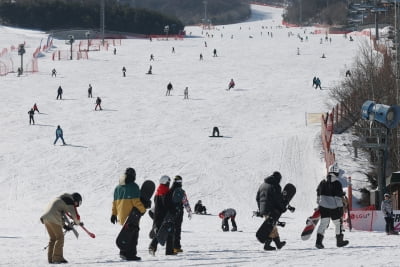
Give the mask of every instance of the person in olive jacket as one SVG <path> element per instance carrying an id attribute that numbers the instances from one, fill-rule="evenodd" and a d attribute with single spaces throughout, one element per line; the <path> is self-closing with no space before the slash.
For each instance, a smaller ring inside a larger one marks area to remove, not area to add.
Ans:
<path id="1" fill-rule="evenodd" d="M 70 230 L 64 223 L 65 215 L 67 215 L 73 219 L 74 224 L 78 225 L 82 225 L 84 224 L 80 221 L 80 217 L 78 213 L 76 208 L 80 206 L 82 201 L 82 197 L 79 193 L 75 193 L 71 194 L 65 193 L 54 200 L 49 204 L 44 214 L 40 218 L 41 222 L 45 225 L 47 231 L 50 237 L 48 248 L 48 262 L 56 264 L 59 263 L 68 263 L 63 256 L 64 237 L 63 228 Z"/>
<path id="2" fill-rule="evenodd" d="M 286 208 L 283 201 L 282 196 L 282 191 L 280 183 L 282 176 L 277 170 L 272 175 L 264 179 L 264 183 L 261 184 L 258 190 L 257 194 L 256 199 L 260 214 L 271 226 L 271 231 L 264 234 L 269 237 L 268 238 L 264 246 L 264 250 L 275 250 L 275 247 L 270 246 L 271 242 L 274 241 L 278 249 L 281 249 L 286 243 L 285 241 L 281 242 L 280 239 L 276 224 L 279 218 L 280 214 L 286 211 Z"/>
<path id="3" fill-rule="evenodd" d="M 121 178 L 119 184 L 114 191 L 114 198 L 112 206 L 112 212 L 111 221 L 114 225 L 119 218 L 120 225 L 124 224 L 133 208 L 136 208 L 142 215 L 145 213 L 146 209 L 144 205 L 140 199 L 140 191 L 139 186 L 135 183 L 136 177 L 136 171 L 132 168 L 127 168 L 124 175 Z M 132 261 L 142 260 L 137 255 L 137 250 L 136 248 L 139 235 L 139 220 L 137 226 L 138 231 L 135 231 L 130 242 L 131 246 L 129 251 L 120 250 L 120 254 L 121 258 Z"/>

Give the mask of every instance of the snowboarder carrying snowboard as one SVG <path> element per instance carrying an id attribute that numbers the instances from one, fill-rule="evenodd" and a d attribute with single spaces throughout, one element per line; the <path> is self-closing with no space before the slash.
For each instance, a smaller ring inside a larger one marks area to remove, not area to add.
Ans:
<path id="1" fill-rule="evenodd" d="M 82 201 L 82 196 L 78 193 L 69 194 L 65 193 L 54 200 L 49 205 L 45 213 L 41 216 L 40 221 L 44 224 L 49 235 L 50 239 L 48 247 L 48 262 L 51 264 L 68 263 L 68 261 L 64 258 L 63 254 L 64 238 L 63 228 L 67 231 L 72 229 L 65 225 L 64 221 L 63 216 L 66 212 L 73 220 L 75 225 L 82 225 L 84 224 L 80 221 L 80 217 L 78 213 L 76 208 L 80 206 Z"/>
<path id="2" fill-rule="evenodd" d="M 123 225 L 128 217 L 130 213 L 134 208 L 138 210 L 142 215 L 145 213 L 146 209 L 144 205 L 140 199 L 140 191 L 139 186 L 135 183 L 136 177 L 136 171 L 132 168 L 127 168 L 124 174 L 120 179 L 119 184 L 114 191 L 114 196 L 113 200 L 112 209 L 111 223 L 115 224 L 118 218 L 121 225 Z M 120 257 L 129 261 L 137 261 L 142 259 L 137 256 L 137 248 L 136 248 L 139 235 L 139 220 L 136 225 L 137 231 L 132 236 L 130 243 L 131 247 L 127 250 L 120 250 Z"/>
<path id="3" fill-rule="evenodd" d="M 231 231 L 237 231 L 237 225 L 235 220 L 236 214 L 237 214 L 235 209 L 231 208 L 228 208 L 219 213 L 219 216 L 222 220 L 222 229 L 224 232 L 229 231 L 229 225 L 228 220 L 230 219 L 232 224 L 232 228 Z"/>
<path id="4" fill-rule="evenodd" d="M 157 249 L 158 241 L 156 235 L 162 224 L 167 213 L 167 209 L 165 201 L 166 196 L 169 191 L 169 187 L 171 179 L 168 175 L 164 175 L 160 177 L 159 183 L 160 183 L 156 190 L 153 202 L 154 202 L 154 210 L 152 220 L 153 218 L 153 226 L 149 236 L 153 239 L 152 240 L 149 246 L 149 253 L 154 256 Z M 169 241 L 170 243 L 167 247 L 172 247 L 172 235 Z"/>
<path id="5" fill-rule="evenodd" d="M 285 204 L 282 197 L 282 191 L 280 183 L 282 177 L 279 171 L 275 171 L 272 175 L 264 179 L 264 183 L 261 184 L 258 190 L 256 198 L 257 203 L 260 215 L 264 217 L 265 222 L 270 223 L 269 232 L 265 232 L 265 236 L 268 237 L 264 245 L 264 250 L 268 251 L 272 250 L 276 250 L 276 248 L 270 245 L 273 240 L 279 250 L 287 243 L 283 240 L 281 243 L 278 231 L 276 225 L 281 213 L 285 212 L 286 210 Z"/>
<path id="6" fill-rule="evenodd" d="M 328 173 L 325 179 L 321 181 L 317 189 L 317 203 L 319 206 L 318 208 L 320 212 L 321 216 L 320 224 L 317 230 L 317 238 L 315 246 L 319 249 L 323 249 L 324 247 L 322 242 L 324 237 L 325 230 L 328 228 L 331 218 L 335 226 L 336 240 L 337 247 L 342 247 L 347 245 L 350 242 L 342 239 L 344 238 L 342 231 L 343 223 L 342 219 L 343 213 L 343 201 L 344 193 L 342 187 L 342 185 L 338 179 L 339 169 L 336 163 L 335 163 L 328 167 Z"/>

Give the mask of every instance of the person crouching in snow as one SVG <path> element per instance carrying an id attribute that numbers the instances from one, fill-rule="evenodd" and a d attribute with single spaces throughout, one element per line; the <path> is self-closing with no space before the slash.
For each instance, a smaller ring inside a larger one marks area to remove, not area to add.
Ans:
<path id="1" fill-rule="evenodd" d="M 228 90 L 229 90 L 233 88 L 234 88 L 235 84 L 234 80 L 232 79 L 231 79 L 228 86 Z"/>
<path id="2" fill-rule="evenodd" d="M 219 213 L 219 216 L 222 220 L 222 229 L 224 232 L 229 231 L 229 224 L 228 222 L 230 218 L 232 224 L 232 228 L 231 231 L 237 231 L 237 227 L 235 219 L 236 215 L 236 210 L 232 208 L 228 208 Z"/>

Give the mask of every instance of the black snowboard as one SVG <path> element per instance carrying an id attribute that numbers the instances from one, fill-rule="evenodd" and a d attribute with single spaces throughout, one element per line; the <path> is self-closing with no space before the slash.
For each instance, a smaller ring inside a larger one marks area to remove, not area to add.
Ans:
<path id="1" fill-rule="evenodd" d="M 136 208 L 133 208 L 116 239 L 116 243 L 117 247 L 121 250 L 125 250 L 129 249 L 130 245 L 129 243 L 133 235 L 139 231 L 139 221 L 142 215 Z M 155 190 L 155 182 L 148 180 L 143 182 L 140 190 L 141 192 L 141 201 L 144 203 L 149 203 L 152 196 Z"/>
<path id="2" fill-rule="evenodd" d="M 161 226 L 157 233 L 157 239 L 159 244 L 164 245 L 165 245 L 166 242 L 169 235 L 173 234 L 175 226 L 175 218 L 176 218 L 175 214 L 168 212 L 165 217 Z"/>
<path id="3" fill-rule="evenodd" d="M 268 220 L 265 220 L 261 226 L 259 228 L 256 233 L 256 236 L 259 242 L 264 243 L 265 243 L 274 226 L 274 223 L 278 222 L 278 220 L 282 214 L 282 213 L 275 215 L 275 217 Z M 296 188 L 293 184 L 289 183 L 287 184 L 286 184 L 282 191 L 282 195 L 284 206 L 288 209 L 294 212 L 294 208 L 289 205 L 289 203 L 295 194 L 296 192 Z"/>

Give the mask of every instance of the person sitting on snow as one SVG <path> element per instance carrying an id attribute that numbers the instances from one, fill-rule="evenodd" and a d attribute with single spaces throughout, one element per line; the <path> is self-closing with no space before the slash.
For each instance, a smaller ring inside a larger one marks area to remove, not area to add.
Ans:
<path id="1" fill-rule="evenodd" d="M 203 201 L 199 200 L 198 201 L 196 204 L 194 209 L 196 214 L 207 214 L 206 208 L 203 204 L 202 206 L 202 202 Z"/>

